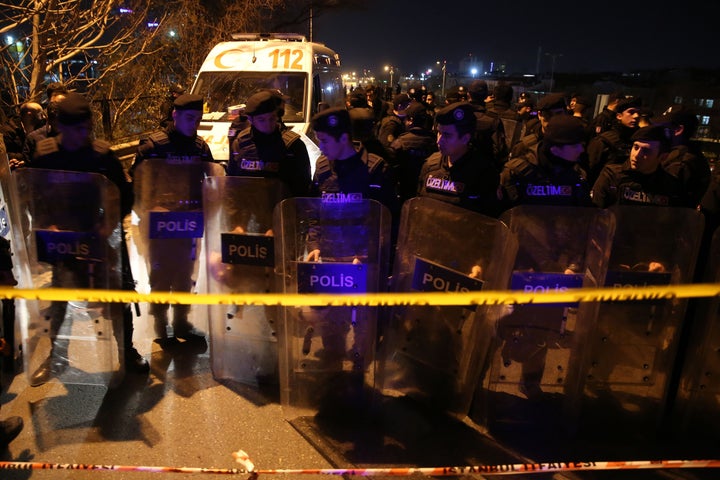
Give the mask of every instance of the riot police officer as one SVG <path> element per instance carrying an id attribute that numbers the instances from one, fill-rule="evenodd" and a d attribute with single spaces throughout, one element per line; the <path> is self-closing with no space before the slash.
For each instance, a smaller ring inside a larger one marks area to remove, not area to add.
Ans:
<path id="1" fill-rule="evenodd" d="M 89 102 L 81 94 L 71 92 L 58 103 L 58 114 L 57 121 L 58 135 L 42 140 L 38 143 L 32 163 L 33 168 L 95 173 L 102 174 L 118 187 L 120 194 L 121 207 L 120 211 L 123 216 L 129 213 L 132 205 L 132 187 L 127 181 L 121 164 L 106 142 L 92 139 L 92 114 Z M 149 364 L 132 345 L 133 324 L 131 306 L 128 304 L 123 307 L 123 329 L 124 361 L 126 370 L 138 373 L 149 373 Z M 31 377 L 31 385 L 36 386 L 45 383 L 57 369 L 64 366 L 53 363 L 52 354 Z M 55 314 L 50 320 L 50 338 L 54 340 L 64 320 L 65 302 L 55 302 L 52 310 Z M 121 242 L 121 251 L 123 278 L 123 288 L 134 289 L 134 284 L 129 268 L 129 262 L 125 243 Z M 65 265 L 73 274 L 80 277 L 87 276 L 87 271 L 72 265 Z"/>
<path id="2" fill-rule="evenodd" d="M 213 162 L 212 154 L 208 145 L 197 133 L 203 110 L 203 97 L 191 94 L 184 94 L 175 99 L 172 125 L 152 133 L 147 137 L 141 140 L 130 173 L 134 176 L 140 164 L 147 159 L 164 159 L 176 165 L 189 166 L 196 161 Z M 149 257 L 150 268 L 149 277 L 150 288 L 154 291 L 190 291 L 192 287 L 192 272 L 194 264 L 194 243 L 185 242 L 190 238 L 150 240 Z M 174 305 L 173 310 L 173 329 L 175 337 L 195 341 L 203 339 L 204 334 L 195 330 L 193 325 L 188 320 L 190 305 Z M 162 345 L 168 340 L 167 329 L 169 305 L 153 303 L 150 308 L 150 313 L 154 316 L 156 338 Z M 196 185 L 190 186 L 199 192 L 202 178 L 197 178 Z M 140 189 L 136 187 L 136 195 Z"/>
<path id="3" fill-rule="evenodd" d="M 531 204 L 589 206 L 591 202 L 589 194 L 590 188 L 586 180 L 586 174 L 578 163 L 584 152 L 584 143 L 585 129 L 581 120 L 576 117 L 565 115 L 556 115 L 549 120 L 542 139 L 535 148 L 527 149 L 524 153 L 508 161 L 501 175 L 501 182 L 504 197 L 510 205 Z"/>
<path id="4" fill-rule="evenodd" d="M 398 189 L 401 203 L 417 195 L 418 180 L 422 166 L 427 158 L 438 150 L 434 135 L 431 129 L 432 119 L 425 105 L 417 101 L 413 101 L 406 110 L 406 122 L 407 130 L 398 137 L 390 146 L 393 153 L 392 157 L 395 168 L 395 173 L 398 183 Z"/>
<path id="5" fill-rule="evenodd" d="M 595 181 L 603 167 L 608 164 L 622 164 L 628 159 L 633 142 L 631 138 L 638 128 L 638 122 L 640 110 L 642 103 L 641 99 L 637 97 L 628 97 L 618 102 L 615 108 L 616 119 L 610 130 L 606 131 L 595 137 L 588 144 L 588 164 L 585 166 L 591 183 Z"/>
<path id="6" fill-rule="evenodd" d="M 299 135 L 281 123 L 281 116 L 283 100 L 279 92 L 261 91 L 249 97 L 245 110 L 250 126 L 241 132 L 232 143 L 230 159 L 228 166 L 228 175 L 280 178 L 294 196 L 308 196 L 310 183 L 310 162 L 307 150 Z"/>
<path id="7" fill-rule="evenodd" d="M 418 196 L 427 196 L 494 217 L 500 213 L 500 202 L 498 197 L 499 173 L 493 162 L 493 158 L 486 152 L 477 149 L 472 142 L 476 129 L 475 107 L 466 102 L 458 102 L 447 106 L 437 112 L 436 118 L 437 126 L 437 144 L 440 151 L 431 155 L 424 164 L 419 177 Z"/>
<path id="8" fill-rule="evenodd" d="M 655 125 L 641 128 L 631 136 L 632 144 L 629 159 L 622 164 L 610 164 L 605 166 L 592 189 L 592 200 L 598 207 L 605 208 L 616 204 L 627 205 L 634 205 L 691 207 L 695 206 L 681 180 L 666 171 L 662 166 L 662 160 L 670 149 L 664 126 Z"/>

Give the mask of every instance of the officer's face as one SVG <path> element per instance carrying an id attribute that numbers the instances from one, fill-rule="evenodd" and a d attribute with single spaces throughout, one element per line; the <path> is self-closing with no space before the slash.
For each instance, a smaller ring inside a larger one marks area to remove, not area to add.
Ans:
<path id="1" fill-rule="evenodd" d="M 197 133 L 198 127 L 202 118 L 202 111 L 194 110 L 174 110 L 173 116 L 175 127 L 181 134 L 190 137 L 194 137 Z"/>
<path id="2" fill-rule="evenodd" d="M 77 124 L 69 125 L 58 123 L 57 126 L 58 130 L 62 136 L 61 141 L 63 148 L 69 151 L 75 151 L 89 144 L 90 140 L 90 135 L 92 131 L 92 122 L 89 120 Z"/>
<path id="3" fill-rule="evenodd" d="M 342 135 L 339 140 L 325 132 L 316 132 L 316 136 L 318 140 L 318 146 L 321 151 L 330 161 L 334 161 L 340 159 L 340 155 L 343 150 Z"/>
<path id="4" fill-rule="evenodd" d="M 631 169 L 636 170 L 641 173 L 648 174 L 655 172 L 659 165 L 660 161 L 660 141 L 634 141 L 630 154 L 630 163 Z"/>
<path id="5" fill-rule="evenodd" d="M 262 133 L 266 134 L 270 134 L 274 132 L 277 127 L 278 117 L 276 112 L 270 112 L 263 114 L 251 116 L 250 115 L 249 120 L 253 127 Z"/>
<path id="6" fill-rule="evenodd" d="M 455 125 L 438 125 L 437 132 L 437 144 L 441 153 L 452 158 L 458 158 L 467 152 L 469 142 L 471 138 L 471 134 L 469 133 L 462 135 L 459 134 Z"/>
<path id="7" fill-rule="evenodd" d="M 631 128 L 637 127 L 638 123 L 639 115 L 640 111 L 636 108 L 628 108 L 621 112 L 616 115 L 619 122 L 624 126 Z"/>

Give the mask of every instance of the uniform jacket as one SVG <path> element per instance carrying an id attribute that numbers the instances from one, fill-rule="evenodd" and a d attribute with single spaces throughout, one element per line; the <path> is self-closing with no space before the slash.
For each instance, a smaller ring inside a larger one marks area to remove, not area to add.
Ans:
<path id="1" fill-rule="evenodd" d="M 308 196 L 311 181 L 310 174 L 310 162 L 307 150 L 299 135 L 289 128 L 279 129 L 270 135 L 264 134 L 251 127 L 241 132 L 232 144 L 231 155 L 227 170 L 227 175 L 278 178 L 287 186 L 293 196 Z"/>

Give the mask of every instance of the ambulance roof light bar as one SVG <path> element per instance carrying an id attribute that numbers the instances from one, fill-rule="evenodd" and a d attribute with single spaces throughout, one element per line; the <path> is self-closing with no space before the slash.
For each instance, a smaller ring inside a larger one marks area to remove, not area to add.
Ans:
<path id="1" fill-rule="evenodd" d="M 231 36 L 232 40 L 239 41 L 257 41 L 280 40 L 300 42 L 305 42 L 306 40 L 304 35 L 293 33 L 233 33 Z"/>

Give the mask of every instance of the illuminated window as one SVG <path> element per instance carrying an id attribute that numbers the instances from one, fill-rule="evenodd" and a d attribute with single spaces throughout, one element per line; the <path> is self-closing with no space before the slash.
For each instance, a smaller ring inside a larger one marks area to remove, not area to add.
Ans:
<path id="1" fill-rule="evenodd" d="M 710 121 L 710 116 L 702 115 L 704 116 L 700 116 L 700 124 L 703 125 L 709 125 Z"/>

